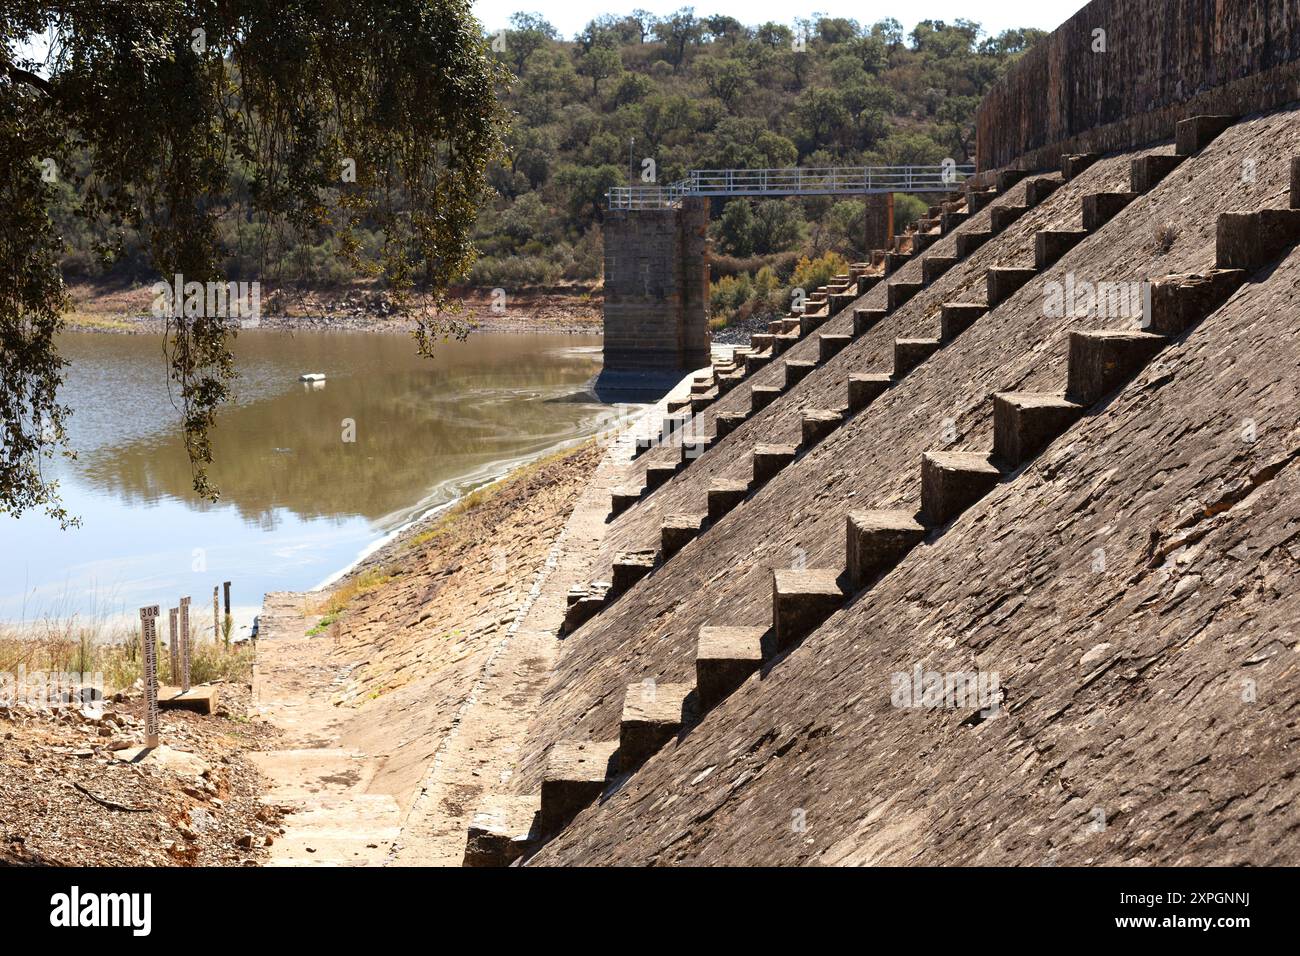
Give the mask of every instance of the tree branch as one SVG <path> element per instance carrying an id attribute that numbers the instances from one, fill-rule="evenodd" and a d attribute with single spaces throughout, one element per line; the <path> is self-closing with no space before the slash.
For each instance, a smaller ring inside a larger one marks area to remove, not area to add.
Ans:
<path id="1" fill-rule="evenodd" d="M 38 75 L 11 64 L 4 64 L 4 70 L 11 80 L 26 84 L 49 96 L 53 96 L 53 90 L 49 82 Z"/>

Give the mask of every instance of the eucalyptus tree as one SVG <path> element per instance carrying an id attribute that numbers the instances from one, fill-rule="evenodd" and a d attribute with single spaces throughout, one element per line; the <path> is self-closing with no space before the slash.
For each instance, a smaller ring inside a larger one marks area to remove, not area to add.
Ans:
<path id="1" fill-rule="evenodd" d="M 380 252 L 364 266 L 387 280 L 400 306 L 417 317 L 417 348 L 427 353 L 449 327 L 444 293 L 473 261 L 471 230 L 486 187 L 486 167 L 499 153 L 506 121 L 497 96 L 507 79 L 465 0 L 17 0 L 6 0 L 0 7 L 0 306 L 0 514 L 42 507 L 65 523 L 69 518 L 41 465 L 67 447 L 58 390 L 66 367 L 55 342 L 68 303 L 58 267 L 65 246 L 49 214 L 57 190 L 74 195 L 78 214 L 109 227 L 108 236 L 143 236 L 157 274 L 203 283 L 223 283 L 223 252 L 217 234 L 233 174 L 248 179 L 254 218 L 267 226 L 267 250 L 276 229 L 331 230 L 348 257 L 362 261 L 353 231 L 363 225 L 382 236 Z M 212 459 L 209 435 L 235 375 L 230 346 L 235 324 L 221 315 L 167 315 L 167 359 L 197 493 L 216 497 L 206 470 Z"/>

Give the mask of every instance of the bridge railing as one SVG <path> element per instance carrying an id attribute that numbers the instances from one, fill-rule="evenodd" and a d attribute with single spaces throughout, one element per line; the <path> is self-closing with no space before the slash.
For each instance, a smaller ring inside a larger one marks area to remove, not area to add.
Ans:
<path id="1" fill-rule="evenodd" d="M 610 209 L 641 209 L 670 207 L 686 196 L 747 196 L 856 195 L 891 192 L 950 192 L 975 172 L 975 166 L 945 163 L 937 165 L 883 166 L 764 169 L 691 170 L 686 179 L 664 186 L 653 185 L 611 188 L 606 196 Z"/>

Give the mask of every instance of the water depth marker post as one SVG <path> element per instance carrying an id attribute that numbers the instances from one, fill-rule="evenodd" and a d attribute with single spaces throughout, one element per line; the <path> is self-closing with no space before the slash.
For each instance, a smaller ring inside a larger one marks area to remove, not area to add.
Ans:
<path id="1" fill-rule="evenodd" d="M 189 616 L 190 596 L 180 598 L 181 663 L 181 693 L 188 693 L 190 689 L 191 651 Z"/>
<path id="2" fill-rule="evenodd" d="M 173 685 L 179 681 L 180 668 L 178 639 L 178 609 L 173 607 L 169 611 L 169 647 L 170 669 L 170 680 Z"/>
<path id="3" fill-rule="evenodd" d="M 144 690 L 146 707 L 145 720 L 145 747 L 151 749 L 159 747 L 159 715 L 157 657 L 158 644 L 156 630 L 156 619 L 159 614 L 159 606 L 155 605 L 140 608 L 141 631 L 144 671 Z"/>

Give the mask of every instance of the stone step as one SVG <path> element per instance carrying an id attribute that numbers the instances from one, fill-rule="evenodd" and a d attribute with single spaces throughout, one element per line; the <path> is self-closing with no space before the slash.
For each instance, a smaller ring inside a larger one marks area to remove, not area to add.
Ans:
<path id="1" fill-rule="evenodd" d="M 747 376 L 752 375 L 771 361 L 772 357 L 770 352 L 754 353 L 748 354 L 745 358 L 745 372 Z"/>
<path id="2" fill-rule="evenodd" d="M 1082 200 L 1082 228 L 1089 233 L 1094 232 L 1103 227 L 1130 203 L 1135 199 L 1137 194 L 1133 192 L 1105 192 L 1085 195 Z"/>
<path id="3" fill-rule="evenodd" d="M 1081 230 L 1043 230 L 1035 233 L 1035 265 L 1039 271 L 1045 270 L 1054 264 L 1089 234 Z"/>
<path id="4" fill-rule="evenodd" d="M 753 385 L 751 389 L 751 413 L 757 413 L 775 401 L 783 392 L 783 388 L 773 385 Z"/>
<path id="5" fill-rule="evenodd" d="M 645 493 L 650 494 L 668 482 L 676 474 L 680 467 L 680 462 L 652 462 L 647 465 Z"/>
<path id="6" fill-rule="evenodd" d="M 922 457 L 922 520 L 932 528 L 946 524 L 989 492 L 1001 480 L 1001 473 L 985 452 L 927 452 Z"/>
<path id="7" fill-rule="evenodd" d="M 1026 184 L 1026 204 L 1031 207 L 1038 205 L 1061 185 L 1063 181 L 1047 176 L 1032 178 Z"/>
<path id="8" fill-rule="evenodd" d="M 1300 209 L 1300 157 L 1291 159 L 1289 206 L 1292 209 Z"/>
<path id="9" fill-rule="evenodd" d="M 1029 175 L 1029 170 L 1013 169 L 1004 169 L 995 174 L 995 187 L 998 193 L 1005 193 L 1013 186 Z"/>
<path id="10" fill-rule="evenodd" d="M 818 337 L 819 350 L 818 355 L 818 360 L 823 363 L 828 361 L 845 348 L 852 340 L 852 336 L 847 334 L 841 334 L 821 333 Z"/>
<path id="11" fill-rule="evenodd" d="M 799 642 L 844 604 L 845 596 L 838 580 L 839 571 L 827 569 L 810 569 L 802 570 L 781 569 L 773 571 L 773 629 L 776 651 L 784 650 Z"/>
<path id="12" fill-rule="evenodd" d="M 1080 153 L 1076 154 L 1068 154 L 1062 157 L 1061 164 L 1061 170 L 1064 181 L 1068 182 L 1078 176 L 1100 158 L 1100 153 Z"/>
<path id="13" fill-rule="evenodd" d="M 723 414 L 718 414 L 715 418 L 715 435 L 718 440 L 724 438 L 743 424 L 747 417 L 744 413 L 735 412 Z"/>
<path id="14" fill-rule="evenodd" d="M 485 797 L 468 824 L 466 848 L 463 863 L 467 867 L 506 867 L 529 852 L 539 844 L 541 836 L 537 821 L 541 808 L 540 793 L 525 795 L 498 794 Z"/>
<path id="15" fill-rule="evenodd" d="M 746 498 L 749 491 L 749 483 L 737 480 L 720 479 L 714 481 L 707 490 L 707 514 L 710 522 L 717 522 Z"/>
<path id="16" fill-rule="evenodd" d="M 808 409 L 803 412 L 801 421 L 802 441 L 802 446 L 805 450 L 817 444 L 839 427 L 843 421 L 843 415 L 839 410 L 816 409 Z"/>
<path id="17" fill-rule="evenodd" d="M 699 707 L 702 712 L 710 710 L 737 689 L 754 673 L 760 669 L 764 658 L 763 645 L 765 629 L 760 627 L 723 627 L 705 626 L 700 628 L 697 641 L 696 680 Z"/>
<path id="18" fill-rule="evenodd" d="M 1150 154 L 1132 159 L 1130 172 L 1131 190 L 1139 194 L 1144 194 L 1152 189 L 1186 159 L 1186 155 L 1170 154 Z"/>
<path id="19" fill-rule="evenodd" d="M 1019 219 L 1027 211 L 1028 207 L 1024 205 L 1003 205 L 993 207 L 990 211 L 990 223 L 991 231 L 996 234 L 1003 231 Z"/>
<path id="20" fill-rule="evenodd" d="M 1167 341 L 1164 337 L 1140 331 L 1112 330 L 1071 331 L 1069 340 L 1067 397 L 1086 407 L 1094 404 L 1119 387 L 1149 362 Z"/>
<path id="21" fill-rule="evenodd" d="M 909 551 L 923 540 L 927 531 L 912 512 L 895 510 L 850 511 L 846 520 L 847 579 L 851 592 L 860 591 L 897 564 Z"/>
<path id="22" fill-rule="evenodd" d="M 940 236 L 937 232 L 933 233 L 929 232 L 918 232 L 913 234 L 911 248 L 913 255 L 919 254 L 939 240 Z"/>
<path id="23" fill-rule="evenodd" d="M 893 281 L 887 287 L 887 309 L 892 312 L 904 304 L 923 288 L 923 283 L 919 281 Z"/>
<path id="24" fill-rule="evenodd" d="M 854 310 L 853 327 L 853 337 L 858 337 L 864 334 L 872 327 L 887 316 L 887 310 L 875 308 L 859 308 Z"/>
<path id="25" fill-rule="evenodd" d="M 671 558 L 702 532 L 707 516 L 703 514 L 673 514 L 666 517 L 661 526 L 661 552 L 665 561 Z"/>
<path id="26" fill-rule="evenodd" d="M 964 232 L 956 236 L 955 247 L 957 255 L 961 258 L 967 258 L 991 238 L 993 232 L 974 230 Z"/>
<path id="27" fill-rule="evenodd" d="M 783 362 L 785 369 L 785 390 L 792 388 L 801 381 L 816 368 L 816 363 L 808 360 L 800 360 L 788 359 Z"/>
<path id="28" fill-rule="evenodd" d="M 895 272 L 903 266 L 911 258 L 911 254 L 891 251 L 886 253 L 885 258 L 885 274 L 889 275 Z"/>
<path id="29" fill-rule="evenodd" d="M 797 453 L 797 449 L 794 445 L 772 444 L 761 444 L 754 447 L 752 455 L 753 477 L 755 486 L 763 485 L 793 461 Z"/>
<path id="30" fill-rule="evenodd" d="M 956 256 L 947 256 L 931 255 L 924 258 L 922 262 L 922 281 L 925 286 L 930 285 L 952 268 L 960 259 Z"/>
<path id="31" fill-rule="evenodd" d="M 681 446 L 683 462 L 689 464 L 703 455 L 711 445 L 711 440 L 703 437 L 683 438 Z"/>
<path id="32" fill-rule="evenodd" d="M 829 299 L 829 312 L 832 316 L 836 315 L 858 298 L 859 294 L 855 286 L 847 291 L 832 294 Z"/>
<path id="33" fill-rule="evenodd" d="M 994 455 L 1002 465 L 1013 470 L 1039 453 L 1082 415 L 1084 408 L 1059 394 L 1049 393 L 1007 392 L 994 394 Z"/>
<path id="34" fill-rule="evenodd" d="M 775 335 L 771 333 L 754 333 L 751 337 L 751 345 L 755 350 L 762 351 L 767 351 L 771 349 Z"/>
<path id="35" fill-rule="evenodd" d="M 571 634 L 603 610 L 609 599 L 609 590 L 612 585 L 592 585 L 581 592 L 571 589 L 569 593 L 569 601 L 561 627 L 562 634 Z"/>
<path id="36" fill-rule="evenodd" d="M 991 310 L 1006 300 L 1027 283 L 1037 274 L 1037 270 L 1029 267 L 1003 267 L 990 267 L 986 272 L 986 281 L 988 304 Z"/>
<path id="37" fill-rule="evenodd" d="M 826 317 L 818 315 L 809 315 L 805 314 L 799 318 L 799 331 L 802 337 L 810 335 L 823 325 Z"/>
<path id="38" fill-rule="evenodd" d="M 874 288 L 883 278 L 883 276 L 875 274 L 869 275 L 860 275 L 857 279 L 859 295 L 862 295 Z"/>
<path id="39" fill-rule="evenodd" d="M 883 392 L 893 384 L 892 376 L 885 373 L 851 373 L 848 378 L 847 387 L 848 410 L 850 414 L 855 414 L 874 402 Z"/>
<path id="40" fill-rule="evenodd" d="M 634 771 L 666 743 L 678 734 L 693 715 L 695 686 L 687 683 L 661 683 L 651 680 L 627 685 L 620 724 L 620 737 L 618 747 L 619 772 L 626 773 Z"/>
<path id="41" fill-rule="evenodd" d="M 797 333 L 802 335 L 801 319 L 794 317 L 785 317 L 780 320 L 781 326 L 780 332 L 783 334 Z"/>
<path id="42" fill-rule="evenodd" d="M 776 355 L 782 354 L 792 347 L 797 344 L 801 337 L 800 333 L 796 332 L 784 333 L 773 337 L 773 348 Z"/>
<path id="43" fill-rule="evenodd" d="M 716 391 L 706 395 L 692 395 L 690 402 L 690 409 L 693 415 L 700 415 L 718 396 Z"/>
<path id="44" fill-rule="evenodd" d="M 1300 241 L 1300 209 L 1265 209 L 1246 213 L 1233 212 L 1221 214 L 1217 222 L 1216 249 L 1216 266 L 1220 269 L 1241 269 L 1255 271 L 1280 258 Z"/>
<path id="45" fill-rule="evenodd" d="M 1242 269 L 1216 270 L 1204 274 L 1186 274 L 1167 276 L 1152 282 L 1147 303 L 1150 311 L 1143 316 L 1143 330 L 1157 334 L 1175 337 L 1216 310 L 1246 281 L 1247 273 Z"/>
<path id="46" fill-rule="evenodd" d="M 951 232 L 963 223 L 969 218 L 970 213 L 963 211 L 952 210 L 943 212 L 941 219 L 941 230 L 942 234 L 946 235 Z"/>
<path id="47" fill-rule="evenodd" d="M 971 215 L 978 213 L 990 204 L 998 195 L 998 191 L 994 189 L 987 190 L 973 190 L 967 194 L 967 198 L 968 210 Z"/>
<path id="48" fill-rule="evenodd" d="M 946 302 L 941 305 L 941 327 L 940 340 L 945 343 L 950 342 L 962 333 L 989 311 L 988 305 L 981 303 Z"/>
<path id="49" fill-rule="evenodd" d="M 538 824 L 544 836 L 556 833 L 600 796 L 616 768 L 618 741 L 565 741 L 554 744 L 549 753 L 541 784 Z"/>
<path id="50" fill-rule="evenodd" d="M 1175 128 L 1175 150 L 1177 154 L 1190 157 L 1201 150 L 1236 122 L 1237 117 L 1225 115 L 1198 115 L 1178 121 Z"/>
<path id="51" fill-rule="evenodd" d="M 643 578 L 649 575 L 655 568 L 658 556 L 654 550 L 643 549 L 632 551 L 623 551 L 616 554 L 613 562 L 610 594 L 615 597 L 624 594 Z"/>
<path id="52" fill-rule="evenodd" d="M 895 339 L 893 379 L 900 380 L 940 349 L 942 343 L 939 339 L 919 338 L 904 339 L 904 338 Z"/>
<path id="53" fill-rule="evenodd" d="M 611 517 L 616 517 L 630 508 L 642 496 L 642 489 L 623 486 L 610 488 L 611 500 L 611 506 L 610 513 Z"/>
<path id="54" fill-rule="evenodd" d="M 768 322 L 767 333 L 774 335 L 785 332 L 784 319 L 776 319 Z"/>

